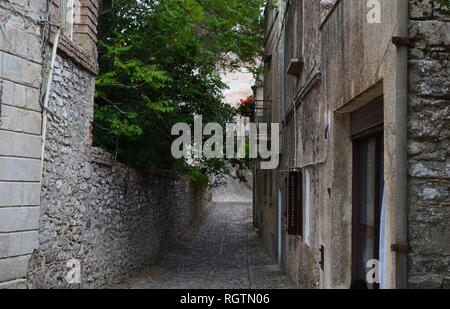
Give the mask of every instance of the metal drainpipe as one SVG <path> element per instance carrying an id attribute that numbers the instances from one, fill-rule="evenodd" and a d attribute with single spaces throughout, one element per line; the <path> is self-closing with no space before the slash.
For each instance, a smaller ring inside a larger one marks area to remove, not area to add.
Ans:
<path id="1" fill-rule="evenodd" d="M 282 25 L 282 31 L 281 35 L 283 35 L 283 39 L 282 62 L 282 71 L 281 69 L 282 75 L 281 82 L 282 86 L 281 93 L 281 120 L 283 123 L 283 141 L 285 137 L 286 128 L 285 121 L 285 52 L 286 36 L 285 25 Z M 278 243 L 278 264 L 281 268 L 282 260 L 282 225 L 281 227 L 282 221 L 282 211 L 281 198 L 281 194 L 278 189 L 279 194 L 278 195 L 279 200 L 278 203 Z M 285 5 L 284 9 L 286 10 L 287 6 Z M 283 18 L 283 24 L 285 21 Z M 285 12 L 282 13 L 285 14 Z"/>
<path id="2" fill-rule="evenodd" d="M 407 115 L 408 93 L 408 47 L 404 46 L 398 46 L 396 53 L 396 124 L 397 140 L 396 157 L 397 175 L 396 179 L 397 192 L 396 231 L 396 239 L 397 243 L 408 244 L 407 225 L 408 208 L 407 197 Z M 407 38 L 409 34 L 408 28 L 409 14 L 408 0 L 397 0 L 397 31 L 396 36 Z M 407 287 L 407 253 L 396 252 L 396 277 L 395 288 L 403 289 Z"/>
<path id="3" fill-rule="evenodd" d="M 283 32 L 281 35 L 283 35 L 283 43 L 282 62 L 282 76 L 281 81 L 282 85 L 281 94 L 281 118 L 285 128 L 285 73 L 286 75 L 285 68 L 285 55 L 286 33 L 285 28 L 286 27 L 282 26 Z M 285 22 L 286 21 L 282 22 L 285 23 Z"/>
<path id="4" fill-rule="evenodd" d="M 59 40 L 61 29 L 59 26 L 56 31 L 55 37 L 54 39 L 52 52 L 47 83 L 46 88 L 42 111 L 42 128 L 41 163 L 41 180 L 42 182 L 43 172 L 44 161 L 45 149 L 46 138 L 47 126 L 47 114 L 49 98 L 53 76 L 54 69 L 54 65 L 56 57 Z"/>

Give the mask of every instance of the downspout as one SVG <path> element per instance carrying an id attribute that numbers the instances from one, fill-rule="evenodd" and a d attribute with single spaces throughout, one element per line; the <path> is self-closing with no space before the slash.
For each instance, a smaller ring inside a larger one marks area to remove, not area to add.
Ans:
<path id="1" fill-rule="evenodd" d="M 283 140 L 285 137 L 286 128 L 285 119 L 285 57 L 286 32 L 285 29 L 285 19 L 283 18 L 282 32 L 281 34 L 283 37 L 282 62 L 282 70 L 281 68 L 282 75 L 281 82 L 282 86 L 281 93 L 281 120 L 283 124 Z M 278 206 L 278 264 L 281 268 L 282 260 L 282 208 L 281 193 L 279 188 L 278 191 L 278 199 L 279 197 Z M 285 17 L 287 7 L 286 3 L 284 7 L 285 11 L 283 13 Z"/>
<path id="2" fill-rule="evenodd" d="M 59 26 L 56 30 L 56 33 L 54 39 L 49 70 L 47 83 L 46 87 L 45 94 L 42 106 L 42 128 L 41 163 L 41 182 L 43 175 L 44 159 L 46 139 L 47 125 L 48 104 L 54 70 L 54 65 L 56 57 L 59 40 L 61 29 Z"/>
<path id="3" fill-rule="evenodd" d="M 281 34 L 283 37 L 283 42 L 282 63 L 282 76 L 281 81 L 282 85 L 281 94 L 281 118 L 285 129 L 285 73 L 286 75 L 285 68 L 285 53 L 286 35 L 286 31 L 284 31 L 285 27 L 284 26 L 285 21 L 283 18 L 283 22 L 282 29 L 283 33 Z M 285 10 L 287 9 L 287 6 L 285 6 Z M 283 13 L 286 14 L 285 12 Z"/>
<path id="4" fill-rule="evenodd" d="M 292 102 L 293 106 L 294 122 L 294 159 L 294 169 L 298 168 L 297 167 L 297 145 L 298 147 L 297 140 L 297 123 L 296 106 L 295 101 Z"/>
<path id="5" fill-rule="evenodd" d="M 408 46 L 397 46 L 396 53 L 396 130 L 397 146 L 395 150 L 395 154 L 397 170 L 396 181 L 397 190 L 396 213 L 396 238 L 397 244 L 408 244 L 408 237 L 407 233 L 408 227 L 407 179 L 407 122 L 408 86 Z M 397 25 L 396 36 L 407 39 L 409 35 L 408 26 L 409 21 L 408 0 L 397 0 Z M 399 289 L 403 289 L 407 288 L 407 252 L 402 251 L 396 253 L 395 267 L 396 271 L 395 288 Z"/>

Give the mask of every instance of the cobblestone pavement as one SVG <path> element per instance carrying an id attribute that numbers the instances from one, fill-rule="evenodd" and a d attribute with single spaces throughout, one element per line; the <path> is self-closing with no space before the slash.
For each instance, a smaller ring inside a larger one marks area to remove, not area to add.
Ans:
<path id="1" fill-rule="evenodd" d="M 280 272 L 279 268 L 264 251 L 253 229 L 251 209 L 251 191 L 239 184 L 232 183 L 213 193 L 213 204 L 208 214 L 197 228 L 187 239 L 172 246 L 161 258 L 158 264 L 146 269 L 139 275 L 118 286 L 118 288 L 140 288 L 163 289 L 179 288 L 194 289 L 221 289 L 245 289 L 249 288 L 268 289 L 294 288 L 293 283 L 284 275 Z"/>

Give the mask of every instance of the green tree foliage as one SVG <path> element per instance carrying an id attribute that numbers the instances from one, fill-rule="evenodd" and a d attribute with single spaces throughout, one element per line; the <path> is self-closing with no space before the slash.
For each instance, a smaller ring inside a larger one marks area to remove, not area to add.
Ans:
<path id="1" fill-rule="evenodd" d="M 441 13 L 450 14 L 450 0 L 434 0 L 442 6 L 439 9 Z"/>
<path id="2" fill-rule="evenodd" d="M 450 0 L 436 0 L 437 2 L 443 5 L 448 7 L 449 5 L 450 7 Z"/>
<path id="3" fill-rule="evenodd" d="M 193 123 L 193 114 L 203 114 L 203 121 L 224 124 L 231 119 L 235 111 L 223 102 L 222 91 L 225 87 L 218 75 L 219 65 L 236 68 L 239 62 L 251 65 L 260 53 L 263 33 L 263 16 L 264 0 L 102 0 L 99 27 L 99 61 L 100 73 L 97 80 L 94 120 L 94 143 L 116 154 L 117 159 L 129 165 L 142 168 L 155 166 L 166 169 L 173 169 L 193 175 L 198 181 L 205 182 L 210 174 L 223 175 L 229 173 L 225 160 L 199 160 L 189 166 L 184 160 L 176 160 L 171 157 L 170 147 L 175 137 L 170 135 L 173 124 L 178 122 Z M 234 60 L 229 59 L 231 54 L 239 56 Z"/>

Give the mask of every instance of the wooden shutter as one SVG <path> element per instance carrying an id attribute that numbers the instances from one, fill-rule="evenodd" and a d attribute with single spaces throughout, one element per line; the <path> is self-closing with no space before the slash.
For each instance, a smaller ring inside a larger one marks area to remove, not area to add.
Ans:
<path id="1" fill-rule="evenodd" d="M 302 236 L 303 227 L 302 204 L 302 172 L 290 172 L 288 178 L 288 214 L 287 218 L 288 224 L 288 234 L 291 235 Z"/>
<path id="2" fill-rule="evenodd" d="M 383 95 L 382 97 L 377 98 L 371 102 L 359 109 L 355 111 L 350 114 L 351 126 L 351 133 L 353 138 L 361 136 L 367 135 L 369 130 L 376 128 L 383 125 L 384 119 L 384 104 Z"/>

